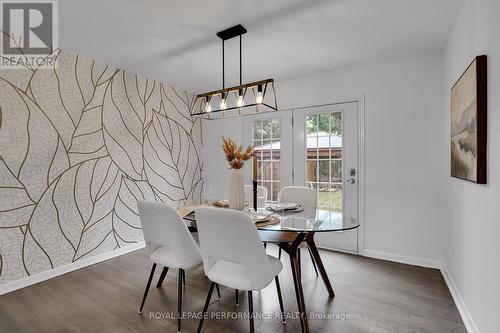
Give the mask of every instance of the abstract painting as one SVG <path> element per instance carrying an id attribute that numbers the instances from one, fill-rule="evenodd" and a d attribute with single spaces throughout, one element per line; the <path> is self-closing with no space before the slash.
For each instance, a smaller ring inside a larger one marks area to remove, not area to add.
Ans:
<path id="1" fill-rule="evenodd" d="M 481 184 L 486 184 L 486 159 L 487 119 L 487 77 L 486 56 L 482 55 L 475 58 L 474 60 L 451 89 L 451 176 Z"/>

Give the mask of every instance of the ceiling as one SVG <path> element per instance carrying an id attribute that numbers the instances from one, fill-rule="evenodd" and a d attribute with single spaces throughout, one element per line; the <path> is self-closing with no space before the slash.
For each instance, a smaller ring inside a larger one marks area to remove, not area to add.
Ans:
<path id="1" fill-rule="evenodd" d="M 270 77 L 281 80 L 337 68 L 393 58 L 425 54 L 442 50 L 463 4 L 462 0 L 235 0 L 59 0 L 59 46 L 69 51 L 192 91 L 196 93 L 220 88 L 222 84 L 221 63 L 221 41 L 215 36 L 216 32 L 239 23 L 245 26 L 249 32 L 243 37 L 243 81 L 247 82 Z M 226 85 L 236 84 L 238 76 L 238 40 L 229 40 L 226 49 Z"/>

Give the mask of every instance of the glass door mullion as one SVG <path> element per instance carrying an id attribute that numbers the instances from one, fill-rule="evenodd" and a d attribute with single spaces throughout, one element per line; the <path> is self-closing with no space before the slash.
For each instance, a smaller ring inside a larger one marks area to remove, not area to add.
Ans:
<path id="1" fill-rule="evenodd" d="M 332 190 L 331 186 L 332 172 L 332 116 L 330 113 L 329 115 L 328 139 L 329 145 L 329 155 L 328 164 L 329 169 L 328 182 L 329 182 L 328 189 L 328 204 L 329 210 L 331 213 L 332 209 Z"/>

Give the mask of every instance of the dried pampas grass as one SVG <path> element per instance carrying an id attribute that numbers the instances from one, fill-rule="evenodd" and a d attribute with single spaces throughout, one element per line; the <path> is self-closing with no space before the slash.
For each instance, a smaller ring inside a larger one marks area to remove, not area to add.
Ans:
<path id="1" fill-rule="evenodd" d="M 242 145 L 238 147 L 234 141 L 230 138 L 221 137 L 223 142 L 222 147 L 225 154 L 226 158 L 230 166 L 230 169 L 241 169 L 245 161 L 249 160 L 254 154 L 254 150 L 253 145 L 249 145 L 244 152 Z"/>

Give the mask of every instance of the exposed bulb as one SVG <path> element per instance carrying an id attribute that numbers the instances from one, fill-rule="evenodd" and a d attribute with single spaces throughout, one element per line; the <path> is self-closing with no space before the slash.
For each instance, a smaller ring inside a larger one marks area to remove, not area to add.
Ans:
<path id="1" fill-rule="evenodd" d="M 221 96 L 220 105 L 220 109 L 225 109 L 227 108 L 226 99 L 226 94 L 222 94 Z"/>
<path id="2" fill-rule="evenodd" d="M 210 98 L 208 97 L 206 97 L 206 102 L 205 100 L 206 105 L 205 108 L 205 112 L 211 112 L 212 110 L 210 102 Z"/>
<path id="3" fill-rule="evenodd" d="M 256 99 L 256 103 L 259 104 L 261 104 L 263 101 L 263 96 L 261 92 L 259 93 L 257 93 Z"/>
<path id="4" fill-rule="evenodd" d="M 220 104 L 220 109 L 226 109 L 227 106 L 226 103 L 225 99 L 221 99 Z"/>
<path id="5" fill-rule="evenodd" d="M 238 95 L 237 101 L 236 103 L 238 107 L 242 107 L 244 104 L 243 98 L 243 94 L 241 90 L 241 88 Z"/>
<path id="6" fill-rule="evenodd" d="M 258 89 L 256 97 L 256 102 L 257 104 L 261 104 L 263 102 L 263 98 L 262 85 L 258 85 L 257 89 Z"/>

